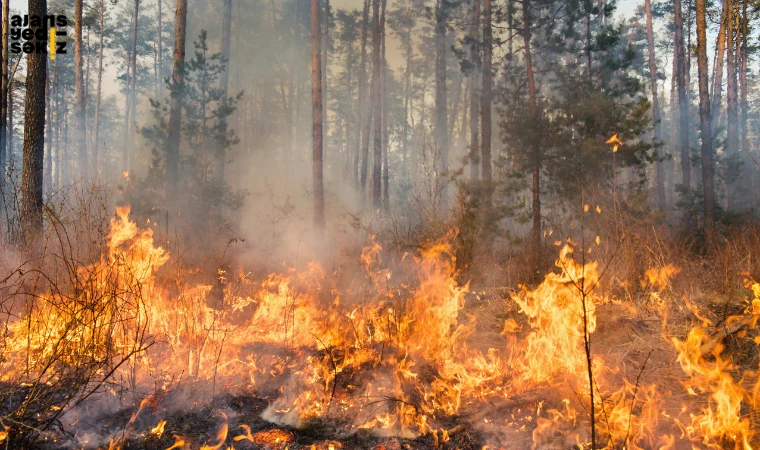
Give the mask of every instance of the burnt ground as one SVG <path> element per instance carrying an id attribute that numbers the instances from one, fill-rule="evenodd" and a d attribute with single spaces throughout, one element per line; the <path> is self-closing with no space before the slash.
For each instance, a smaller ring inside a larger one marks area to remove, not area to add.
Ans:
<path id="1" fill-rule="evenodd" d="M 100 436 L 113 436 L 123 450 L 165 450 L 179 441 L 175 436 L 181 437 L 185 445 L 180 448 L 193 449 L 219 444 L 217 434 L 224 424 L 223 415 L 226 415 L 229 428 L 223 449 L 233 446 L 237 449 L 337 449 L 375 449 L 379 450 L 426 449 L 445 449 L 480 450 L 485 444 L 484 439 L 468 427 L 452 436 L 448 442 L 437 445 L 432 436 L 424 436 L 414 439 L 407 439 L 392 437 L 378 437 L 362 430 L 349 434 L 333 425 L 321 421 L 308 424 L 300 429 L 274 424 L 263 419 L 260 414 L 276 399 L 276 392 L 271 395 L 253 392 L 235 395 L 221 394 L 206 404 L 170 412 L 163 405 L 170 404 L 173 393 L 169 391 L 145 406 L 136 417 L 132 426 L 128 425 L 137 408 L 127 408 L 98 420 Z M 59 440 L 57 444 L 45 445 L 46 450 L 54 450 L 81 447 L 70 438 Z M 149 432 L 161 420 L 167 421 L 164 430 L 160 437 Z M 451 428 L 455 427 L 456 419 L 450 418 Z M 108 448 L 108 441 L 101 443 L 101 448 Z M 248 437 L 235 440 L 239 435 Z M 245 428 L 240 426 L 250 427 L 250 434 Z"/>

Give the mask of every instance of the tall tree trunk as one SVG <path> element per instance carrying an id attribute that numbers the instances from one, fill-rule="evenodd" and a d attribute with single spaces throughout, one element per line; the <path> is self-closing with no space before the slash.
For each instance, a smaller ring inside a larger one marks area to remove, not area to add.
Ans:
<path id="1" fill-rule="evenodd" d="M 363 18 L 361 36 L 361 57 L 360 62 L 359 101 L 361 136 L 361 143 L 359 147 L 361 152 L 361 166 L 359 170 L 359 179 L 362 197 L 364 198 L 366 191 L 368 164 L 368 157 L 370 126 L 371 106 L 372 102 L 366 102 L 366 62 L 367 56 L 366 47 L 367 41 L 370 0 L 364 0 Z"/>
<path id="2" fill-rule="evenodd" d="M 409 153 L 409 139 L 411 99 L 411 85 L 413 52 L 412 41 L 413 21 L 408 21 L 404 43 L 404 50 L 406 58 L 406 64 L 404 76 L 404 120 L 402 126 L 402 146 L 403 160 L 401 168 L 401 172 L 402 183 L 407 184 L 409 179 L 408 161 Z M 410 18 L 412 13 L 411 0 L 407 0 L 406 8 L 406 13 Z"/>
<path id="3" fill-rule="evenodd" d="M 320 49 L 321 32 L 320 21 L 320 0 L 310 0 L 311 9 L 310 13 L 312 53 L 311 51 L 312 75 L 312 144 L 313 148 L 312 155 L 313 165 L 312 169 L 313 181 L 314 211 L 314 226 L 319 230 L 324 229 L 324 203 L 323 180 L 323 137 L 322 76 L 323 78 Z"/>
<path id="4" fill-rule="evenodd" d="M 735 4 L 733 0 L 725 0 L 728 4 L 727 25 L 726 30 L 727 34 L 726 43 L 727 54 L 726 58 L 727 62 L 727 131 L 725 147 L 726 153 L 729 158 L 738 156 L 738 119 L 737 96 L 737 70 L 735 44 Z M 728 184 L 728 194 L 727 196 L 729 208 L 732 208 L 738 204 L 738 198 L 736 176 L 732 176 Z"/>
<path id="5" fill-rule="evenodd" d="M 57 60 L 52 60 L 53 70 L 52 78 L 48 70 L 48 81 L 46 84 L 46 101 L 47 111 L 45 141 L 44 176 L 43 178 L 44 192 L 49 195 L 52 191 L 52 134 L 52 130 L 54 126 L 52 118 L 52 103 L 54 99 L 57 73 Z"/>
<path id="6" fill-rule="evenodd" d="M 480 174 L 479 165 L 480 150 L 479 145 L 479 95 L 478 97 L 480 79 L 479 74 L 480 62 L 479 45 L 480 11 L 480 0 L 473 0 L 472 17 L 470 55 L 471 61 L 473 66 L 469 77 L 470 93 L 470 147 L 469 151 L 470 169 L 470 178 L 474 180 L 479 178 Z"/>
<path id="7" fill-rule="evenodd" d="M 181 131 L 182 100 L 184 85 L 185 45 L 186 32 L 187 0 L 177 0 L 176 5 L 175 30 L 175 45 L 173 59 L 172 86 L 171 92 L 170 109 L 166 162 L 167 174 L 169 178 L 167 198 L 173 198 L 179 179 L 179 154 Z"/>
<path id="8" fill-rule="evenodd" d="M 387 74 L 386 43 L 386 28 L 385 30 L 387 0 L 382 0 L 381 9 L 381 21 L 380 25 L 381 41 L 381 78 L 381 106 L 382 116 L 381 121 L 382 143 L 382 188 L 384 205 L 388 206 L 389 198 L 389 141 L 387 119 Z"/>
<path id="9" fill-rule="evenodd" d="M 728 5 L 725 0 L 723 3 L 719 29 L 716 46 L 716 56 L 713 68 L 713 93 L 711 107 L 711 129 L 714 134 L 719 123 L 721 114 L 723 71 L 726 42 L 726 28 L 728 17 Z"/>
<path id="10" fill-rule="evenodd" d="M 530 244 L 530 263 L 534 278 L 540 274 L 541 254 L 541 217 L 540 194 L 540 181 L 541 159 L 540 145 L 538 141 L 538 123 L 539 119 L 536 89 L 532 62 L 531 39 L 531 25 L 530 8 L 528 0 L 522 0 L 523 22 L 524 55 L 526 75 L 528 82 L 529 103 L 534 135 L 531 139 L 535 142 L 532 151 L 532 225 Z"/>
<path id="11" fill-rule="evenodd" d="M 483 0 L 483 63 L 481 107 L 482 151 L 482 179 L 487 182 L 492 182 L 491 152 L 492 142 L 492 80 L 493 76 L 492 57 L 492 49 L 493 45 L 492 32 L 492 19 L 491 0 Z M 490 207 L 490 194 L 486 201 L 486 206 Z"/>
<path id="12" fill-rule="evenodd" d="M 158 79 L 157 94 L 160 90 L 162 85 L 163 61 L 163 48 L 162 44 L 163 22 L 162 0 L 157 0 L 157 53 Z"/>
<path id="13" fill-rule="evenodd" d="M 224 0 L 221 49 L 223 61 L 222 62 L 223 67 L 220 76 L 220 88 L 222 92 L 222 100 L 226 103 L 228 99 L 228 93 L 230 58 L 231 25 L 232 17 L 232 0 Z M 223 143 L 216 143 L 216 155 L 214 155 L 214 175 L 217 185 L 220 186 L 225 182 L 226 157 L 226 149 Z M 227 132 L 227 118 L 220 118 L 221 136 L 226 136 Z"/>
<path id="14" fill-rule="evenodd" d="M 129 89 L 130 93 L 128 96 L 130 103 L 129 113 L 130 111 L 127 139 L 127 146 L 129 150 L 128 157 L 128 167 L 132 168 L 132 161 L 134 157 L 134 150 L 136 119 L 137 97 L 136 83 L 137 77 L 136 73 L 137 69 L 136 63 L 137 57 L 137 45 L 139 16 L 140 0 L 135 0 L 135 4 L 132 42 L 131 57 L 132 75 L 130 80 L 131 84 Z"/>
<path id="15" fill-rule="evenodd" d="M 323 0 L 321 32 L 321 61 L 322 83 L 322 104 L 323 132 L 324 148 L 328 147 L 328 123 L 327 106 L 328 102 L 327 93 L 328 89 L 327 84 L 328 51 L 329 41 L 329 26 L 330 0 Z"/>
<path id="16" fill-rule="evenodd" d="M 646 25 L 647 29 L 648 53 L 648 62 L 652 95 L 652 118 L 654 129 L 654 140 L 659 143 L 661 139 L 661 131 L 659 99 L 657 85 L 657 72 L 651 9 L 651 0 L 645 0 Z M 662 161 L 657 161 L 656 166 L 656 187 L 655 187 L 657 203 L 657 207 L 663 212 L 666 208 L 664 181 L 664 169 Z M 658 157 L 662 160 L 662 151 L 657 149 Z"/>
<path id="17" fill-rule="evenodd" d="M 741 33 L 740 55 L 739 56 L 741 62 L 739 71 L 740 109 L 740 136 L 741 134 L 740 148 L 744 155 L 749 151 L 748 136 L 748 104 L 747 100 L 748 94 L 747 76 L 748 54 L 748 46 L 747 41 L 748 27 L 747 0 L 742 0 L 742 13 L 740 29 Z"/>
<path id="18" fill-rule="evenodd" d="M 372 0 L 373 15 L 372 30 L 373 47 L 372 60 L 373 64 L 372 69 L 372 78 L 371 82 L 372 88 L 373 119 L 374 125 L 373 168 L 372 175 L 373 187 L 373 208 L 379 208 L 381 200 L 382 126 L 381 95 L 381 82 L 380 78 L 381 70 L 381 54 L 380 49 L 381 45 L 380 28 L 380 0 Z"/>
<path id="19" fill-rule="evenodd" d="M 437 164 L 437 169 L 439 173 L 445 172 L 448 168 L 448 141 L 447 108 L 446 67 L 446 12 L 444 2 L 447 0 L 436 0 L 435 13 L 435 46 L 436 50 L 435 83 L 435 128 Z"/>
<path id="20" fill-rule="evenodd" d="M 101 0 L 100 4 L 99 19 L 100 30 L 99 33 L 99 53 L 96 100 L 94 119 L 94 139 L 93 144 L 94 154 L 97 155 L 100 146 L 99 139 L 100 117 L 100 113 L 102 90 L 102 82 L 104 51 L 104 10 L 105 0 Z M 97 174 L 98 168 L 97 158 L 94 162 L 95 174 Z M 107 175 L 104 170 L 103 176 Z"/>
<path id="21" fill-rule="evenodd" d="M 675 31 L 674 35 L 676 52 L 675 50 L 675 56 L 677 63 L 677 75 L 676 73 L 677 84 L 680 125 L 679 129 L 680 133 L 680 148 L 682 179 L 682 183 L 687 190 L 691 190 L 691 168 L 689 138 L 689 133 L 688 100 L 686 90 L 686 66 L 684 45 L 681 0 L 674 0 Z"/>
<path id="22" fill-rule="evenodd" d="M 86 101 L 83 68 L 83 31 L 82 26 L 83 0 L 75 0 L 74 35 L 75 33 L 74 48 L 74 65 L 76 97 L 76 110 L 75 114 L 76 122 L 76 145 L 78 154 L 79 176 L 87 177 L 89 170 L 86 141 Z"/>
<path id="23" fill-rule="evenodd" d="M 42 214 L 43 208 L 43 174 L 45 111 L 45 88 L 47 77 L 47 54 L 34 52 L 28 55 L 27 64 L 26 90 L 22 171 L 22 205 L 21 218 L 23 238 L 27 243 L 31 243 L 39 237 L 42 230 L 43 220 Z M 42 17 L 47 14 L 47 0 L 28 0 L 28 15 Z M 48 41 L 44 38 L 38 40 L 36 30 L 43 29 L 42 36 L 47 37 L 47 31 L 44 25 L 40 27 L 32 27 L 35 31 L 35 46 L 46 46 Z"/>
<path id="24" fill-rule="evenodd" d="M 9 37 L 9 21 L 10 15 L 9 4 L 9 0 L 4 0 L 3 5 L 2 28 L 2 57 L 0 73 L 0 179 L 4 178 L 6 163 L 10 150 L 7 144 L 8 140 L 7 132 L 9 101 L 8 103 L 9 91 L 9 45 L 8 41 Z"/>
<path id="25" fill-rule="evenodd" d="M 701 129 L 701 152 L 704 207 L 704 226 L 708 244 L 712 243 L 714 224 L 714 202 L 715 192 L 714 188 L 712 138 L 710 123 L 710 106 L 708 82 L 708 72 L 706 40 L 706 14 L 705 0 L 696 0 L 696 17 L 697 37 L 699 97 L 700 101 L 699 106 Z"/>

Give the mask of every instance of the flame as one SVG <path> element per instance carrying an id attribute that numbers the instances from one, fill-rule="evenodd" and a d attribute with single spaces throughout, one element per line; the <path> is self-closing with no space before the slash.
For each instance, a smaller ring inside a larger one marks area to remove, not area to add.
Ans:
<path id="1" fill-rule="evenodd" d="M 160 420 L 156 427 L 155 427 L 150 430 L 150 433 L 155 435 L 160 438 L 163 434 L 166 423 L 166 421 L 164 420 Z"/>
<path id="2" fill-rule="evenodd" d="M 115 374 L 143 386 L 154 383 L 163 391 L 179 376 L 253 388 L 276 379 L 281 385 L 280 394 L 262 414 L 266 420 L 299 428 L 315 420 L 335 420 L 349 433 L 366 429 L 379 436 L 416 437 L 427 434 L 438 444 L 451 438 L 447 419 L 482 409 L 491 401 L 509 399 L 536 388 L 570 385 L 576 397 L 562 395 L 565 401 L 545 406 L 538 401 L 536 417 L 524 428 L 539 449 L 561 433 L 568 445 L 588 445 L 587 414 L 576 407 L 589 399 L 585 346 L 597 328 L 597 305 L 604 303 L 597 262 L 575 261 L 572 245 L 564 245 L 555 264 L 559 273 L 549 273 L 533 291 L 524 286 L 511 297 L 520 312 L 500 319 L 509 345 L 473 346 L 477 323 L 465 307 L 471 286 L 459 282 L 454 249 L 455 231 L 422 247 L 416 254 L 395 263 L 399 276 L 384 265 L 382 246 L 372 237 L 359 258 L 360 268 L 355 278 L 340 286 L 319 264 L 272 273 L 256 283 L 241 271 L 236 292 L 225 290 L 225 309 L 215 309 L 207 298 L 213 287 L 173 278 L 163 269 L 170 255 L 155 243 L 151 229 L 140 229 L 130 217 L 130 207 L 120 207 L 111 221 L 104 254 L 96 263 L 76 268 L 78 288 L 41 294 L 10 322 L 0 364 L 0 382 L 31 383 L 51 365 L 74 368 L 126 354 Z M 633 382 L 621 375 L 611 384 L 613 371 L 600 356 L 590 359 L 599 394 L 595 396 L 595 409 L 605 418 L 598 431 L 614 445 L 632 449 L 676 448 L 677 436 L 657 431 L 660 426 L 681 424 L 684 436 L 715 448 L 728 439 L 746 450 L 754 433 L 741 407 L 760 407 L 760 380 L 749 390 L 733 379 L 730 358 L 722 359 L 719 344 L 709 361 L 702 353 L 708 322 L 691 330 L 685 340 L 672 339 L 688 393 L 707 401 L 689 420 L 661 414 L 663 399 L 656 385 Z M 232 441 L 248 441 L 256 445 L 284 447 L 295 442 L 294 433 L 277 429 L 254 432 L 245 424 Z M 646 270 L 642 286 L 661 296 L 679 269 L 670 265 Z M 120 438 L 111 441 L 111 448 L 120 447 L 142 410 L 160 401 L 155 393 L 143 399 Z M 226 414 L 215 438 L 200 449 L 223 449 L 230 431 Z M 746 315 L 760 315 L 760 284 L 748 283 L 756 297 L 747 303 Z M 161 437 L 167 422 L 161 419 L 148 433 Z M 173 449 L 186 447 L 185 437 L 174 435 Z M 341 448 L 339 443 L 324 441 L 313 448 Z M 220 283 L 237 277 L 220 270 Z M 52 384 L 58 379 L 52 374 L 42 379 Z M 0 432 L 0 442 L 8 439 L 8 429 Z M 482 423 L 497 423 L 490 417 Z"/>

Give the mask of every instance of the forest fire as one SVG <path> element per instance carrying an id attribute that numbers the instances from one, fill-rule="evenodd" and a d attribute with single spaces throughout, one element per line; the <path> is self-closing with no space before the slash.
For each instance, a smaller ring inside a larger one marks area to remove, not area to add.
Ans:
<path id="1" fill-rule="evenodd" d="M 151 229 L 138 229 L 125 207 L 111 221 L 107 253 L 98 264 L 77 268 L 77 290 L 41 295 L 9 322 L 3 357 L 3 382 L 17 384 L 29 396 L 68 379 L 70 371 L 112 371 L 111 379 L 126 380 L 135 392 L 149 390 L 125 427 L 106 447 L 129 448 L 128 442 L 155 439 L 151 448 L 198 448 L 210 450 L 248 442 L 266 448 L 297 448 L 295 435 L 320 423 L 330 427 L 336 439 L 366 433 L 377 438 L 392 437 L 442 445 L 463 432 L 478 434 L 485 448 L 506 448 L 505 439 L 538 449 L 557 442 L 586 448 L 593 437 L 601 448 L 678 448 L 682 440 L 714 448 L 751 448 L 754 418 L 744 412 L 758 405 L 760 378 L 747 372 L 741 382 L 733 379 L 731 358 L 724 359 L 721 329 L 708 322 L 691 329 L 685 339 L 670 338 L 683 374 L 677 382 L 688 397 L 680 405 L 671 400 L 674 382 L 643 384 L 649 353 L 634 376 L 615 369 L 588 343 L 602 320 L 596 312 L 610 301 L 600 294 L 602 279 L 596 262 L 581 264 L 573 259 L 575 245 L 564 245 L 556 262 L 557 273 L 549 273 L 534 291 L 524 288 L 499 302 L 512 304 L 517 312 L 505 319 L 501 337 L 484 342 L 468 298 L 477 298 L 456 281 L 456 259 L 449 245 L 454 233 L 423 247 L 417 256 L 407 256 L 402 263 L 412 278 L 401 282 L 383 265 L 381 245 L 373 241 L 361 254 L 363 276 L 339 290 L 316 263 L 304 270 L 270 275 L 258 284 L 245 279 L 235 292 L 228 286 L 223 310 L 212 308 L 205 299 L 212 286 L 187 285 L 174 292 L 157 282 L 157 274 L 171 256 L 155 243 Z M 205 443 L 175 434 L 171 418 L 156 417 L 157 412 L 191 407 L 214 393 L 203 392 L 179 402 L 181 382 L 207 386 L 210 381 L 217 389 L 274 393 L 259 415 L 275 427 L 256 431 L 245 423 L 232 427 L 226 411 L 218 410 L 214 435 Z M 731 316 L 722 329 L 744 340 L 756 326 L 760 297 L 753 298 L 744 315 Z M 648 270 L 646 280 L 660 296 L 675 268 Z M 110 397 L 118 396 L 116 383 L 104 386 Z M 68 414 L 84 421 L 84 411 L 75 407 Z M 149 414 L 151 426 L 139 420 Z M 591 410 L 596 422 L 589 427 Z"/>

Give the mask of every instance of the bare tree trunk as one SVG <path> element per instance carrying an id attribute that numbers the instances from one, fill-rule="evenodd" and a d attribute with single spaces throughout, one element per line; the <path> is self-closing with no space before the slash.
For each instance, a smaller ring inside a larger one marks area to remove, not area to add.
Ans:
<path id="1" fill-rule="evenodd" d="M 380 76 L 381 86 L 381 108 L 382 114 L 381 121 L 382 143 L 382 188 L 384 205 L 388 206 L 389 198 L 389 150 L 387 118 L 387 71 L 386 46 L 386 31 L 385 29 L 387 0 L 382 0 L 381 9 L 381 21 L 380 25 L 381 41 L 381 72 Z"/>
<path id="2" fill-rule="evenodd" d="M 722 8 L 721 19 L 716 46 L 716 57 L 713 69 L 713 92 L 711 108 L 711 129 L 714 134 L 719 123 L 721 114 L 723 71 L 726 42 L 726 26 L 728 18 L 728 4 L 724 0 Z"/>
<path id="3" fill-rule="evenodd" d="M 158 77 L 157 84 L 158 82 L 157 90 L 157 94 L 160 90 L 162 85 L 162 79 L 161 75 L 163 71 L 163 52 L 162 39 L 163 27 L 162 20 L 163 22 L 162 0 L 157 0 L 157 64 L 158 68 L 157 73 Z"/>
<path id="4" fill-rule="evenodd" d="M 539 118 L 531 48 L 531 27 L 530 8 L 527 0 L 522 0 L 523 18 L 523 29 L 525 69 L 528 82 L 528 88 L 530 111 L 535 134 L 533 138 L 535 142 L 532 154 L 532 226 L 530 244 L 530 262 L 534 277 L 538 277 L 540 273 L 541 255 L 541 217 L 540 194 L 540 180 L 541 158 L 540 146 L 538 142 L 538 122 Z"/>
<path id="5" fill-rule="evenodd" d="M 657 86 L 657 71 L 655 53 L 651 8 L 651 0 L 645 0 L 646 25 L 647 29 L 648 53 L 648 62 L 652 94 L 652 118 L 654 129 L 654 140 L 659 143 L 661 139 L 661 132 L 659 100 Z M 663 212 L 666 208 L 664 181 L 664 169 L 662 161 L 657 161 L 656 166 L 656 189 L 657 207 Z M 657 153 L 659 158 L 662 158 L 662 151 L 658 148 Z"/>
<path id="6" fill-rule="evenodd" d="M 52 78 L 48 70 L 48 79 L 46 83 L 46 104 L 47 108 L 45 143 L 44 180 L 43 178 L 44 192 L 49 195 L 52 190 L 52 128 L 54 127 L 52 117 L 52 112 L 53 108 L 51 107 L 55 90 L 57 71 L 57 60 L 52 60 L 53 70 Z"/>
<path id="7" fill-rule="evenodd" d="M 470 147 L 469 151 L 470 169 L 470 178 L 474 180 L 479 178 L 480 174 L 479 165 L 480 150 L 479 145 L 479 96 L 478 97 L 480 79 L 479 74 L 480 63 L 479 44 L 480 12 L 480 0 L 473 0 L 471 34 L 470 57 L 473 66 L 469 77 L 470 91 Z"/>
<path id="8" fill-rule="evenodd" d="M 320 50 L 321 31 L 320 22 L 320 0 L 310 0 L 312 50 L 311 54 L 312 72 L 312 128 L 313 150 L 312 154 L 313 164 L 312 172 L 313 178 L 314 212 L 314 226 L 319 230 L 324 229 L 325 218 L 324 213 L 323 172 L 323 134 L 322 80 L 322 68 Z"/>
<path id="9" fill-rule="evenodd" d="M 8 45 L 9 33 L 9 21 L 10 15 L 9 4 L 9 0 L 4 0 L 3 5 L 2 28 L 2 57 L 0 75 L 0 179 L 4 178 L 5 172 L 6 162 L 10 153 L 7 134 L 9 101 L 8 103 L 9 91 L 9 49 Z"/>
<path id="10" fill-rule="evenodd" d="M 747 35 L 748 33 L 748 23 L 749 19 L 747 11 L 747 0 L 742 0 L 741 36 L 740 53 L 739 57 L 741 62 L 739 71 L 740 109 L 740 120 L 741 148 L 743 154 L 749 153 L 748 132 L 748 104 L 747 100 L 748 94 L 747 75 L 748 53 Z"/>
<path id="11" fill-rule="evenodd" d="M 705 0 L 696 0 L 696 14 L 698 65 L 699 96 L 700 100 L 701 146 L 703 193 L 704 203 L 704 226 L 708 244 L 712 243 L 714 224 L 714 196 L 715 198 L 713 171 L 712 135 L 710 124 L 710 106 L 708 82 L 708 72 L 706 40 L 706 13 Z"/>
<path id="12" fill-rule="evenodd" d="M 439 173 L 445 172 L 448 168 L 448 141 L 447 108 L 446 67 L 446 14 L 444 0 L 436 0 L 435 13 L 435 41 L 436 55 L 435 78 L 435 125 L 436 147 L 438 159 L 437 168 Z"/>
<path id="13" fill-rule="evenodd" d="M 493 77 L 492 56 L 492 48 L 493 44 L 492 33 L 492 19 L 491 0 L 483 0 L 483 61 L 481 111 L 482 147 L 482 176 L 483 180 L 490 183 L 492 179 L 491 155 L 492 139 L 492 81 Z M 490 193 L 486 201 L 486 207 L 490 207 L 491 200 Z"/>
<path id="14" fill-rule="evenodd" d="M 735 5 L 734 0 L 724 0 L 728 3 L 727 24 L 726 30 L 727 34 L 726 42 L 727 56 L 727 132 L 725 146 L 726 154 L 729 158 L 738 155 L 738 119 L 737 96 L 737 69 L 735 47 L 735 23 L 736 19 L 734 11 Z M 738 200 L 736 177 L 734 177 L 728 184 L 728 194 L 727 196 L 729 208 L 733 208 L 739 203 Z"/>
<path id="15" fill-rule="evenodd" d="M 224 0 L 221 49 L 223 69 L 220 75 L 220 88 L 222 91 L 223 102 L 227 103 L 229 78 L 230 56 L 231 27 L 232 15 L 232 0 Z M 225 180 L 226 158 L 226 149 L 223 143 L 216 143 L 216 150 L 214 170 L 215 180 L 218 185 L 222 185 Z M 227 122 L 226 117 L 220 119 L 221 136 L 226 136 L 227 132 Z"/>
<path id="16" fill-rule="evenodd" d="M 322 15 L 321 34 L 321 62 L 322 84 L 322 119 L 324 147 L 328 147 L 328 116 L 327 105 L 328 101 L 327 96 L 327 78 L 329 35 L 329 26 L 330 0 L 323 0 L 324 2 L 321 11 Z"/>
<path id="17" fill-rule="evenodd" d="M 187 0 L 177 0 L 176 7 L 175 30 L 175 44 L 173 60 L 172 87 L 171 92 L 169 126 L 166 159 L 167 174 L 169 178 L 168 189 L 168 199 L 173 196 L 179 180 L 179 152 L 181 131 L 182 100 L 184 85 L 185 45 L 187 9 Z"/>
<path id="18" fill-rule="evenodd" d="M 74 32 L 75 36 L 74 45 L 74 65 L 76 97 L 76 143 L 78 155 L 79 175 L 85 177 L 88 175 L 89 170 L 86 141 L 86 101 L 83 68 L 83 31 L 82 26 L 83 0 L 75 0 L 75 17 Z"/>
<path id="19" fill-rule="evenodd" d="M 22 171 L 22 205 L 21 218 L 23 238 L 27 243 L 31 243 L 39 237 L 43 227 L 43 171 L 45 120 L 45 88 L 47 77 L 47 54 L 34 52 L 28 55 L 27 64 L 26 90 Z M 47 0 L 28 0 L 28 15 L 42 17 L 47 14 Z M 35 37 L 35 46 L 47 46 L 47 39 L 40 40 Z M 33 27 L 35 32 L 39 29 L 43 30 L 42 36 L 48 35 L 44 27 Z"/>
<path id="20" fill-rule="evenodd" d="M 382 126 L 381 95 L 381 82 L 380 78 L 381 70 L 381 54 L 380 49 L 381 45 L 380 28 L 380 0 L 372 0 L 373 16 L 373 29 L 372 78 L 371 82 L 372 88 L 373 117 L 374 127 L 373 168 L 372 174 L 373 184 L 373 208 L 379 208 L 381 200 Z"/>
<path id="21" fill-rule="evenodd" d="M 689 134 L 688 100 L 686 92 L 686 65 L 684 51 L 683 26 L 682 19 L 681 0 L 674 0 L 675 32 L 674 36 L 676 49 L 675 56 L 677 63 L 677 75 L 676 73 L 677 84 L 680 125 L 680 149 L 682 176 L 682 183 L 687 190 L 691 190 L 691 164 L 690 157 Z"/>
<path id="22" fill-rule="evenodd" d="M 401 168 L 401 177 L 404 184 L 408 183 L 409 175 L 408 165 L 409 149 L 409 141 L 411 90 L 411 85 L 413 53 L 412 40 L 413 22 L 409 21 L 405 37 L 404 48 L 406 59 L 406 64 L 404 76 L 404 119 L 402 127 L 402 146 L 403 160 Z M 406 14 L 412 15 L 411 4 L 411 0 L 408 0 Z"/>
<path id="23" fill-rule="evenodd" d="M 368 164 L 369 137 L 370 131 L 371 102 L 366 102 L 366 64 L 367 54 L 366 49 L 368 29 L 368 21 L 370 4 L 370 0 L 364 0 L 363 18 L 361 36 L 361 57 L 360 61 L 359 100 L 361 135 L 361 143 L 359 147 L 361 152 L 361 166 L 359 172 L 359 179 L 362 197 L 364 198 L 366 191 Z"/>
<path id="24" fill-rule="evenodd" d="M 94 118 L 94 140 L 93 142 L 95 155 L 97 155 L 100 144 L 99 141 L 100 115 L 100 111 L 102 91 L 102 82 L 104 51 L 104 10 L 105 0 L 101 0 L 100 4 L 99 19 L 100 28 L 99 45 L 99 52 L 98 73 L 95 111 Z M 98 160 L 94 160 L 95 174 L 98 172 Z M 107 175 L 104 170 L 104 176 Z"/>
<path id="25" fill-rule="evenodd" d="M 131 56 L 132 75 L 130 80 L 131 84 L 129 88 L 130 93 L 128 97 L 130 104 L 129 110 L 130 114 L 128 127 L 127 142 L 127 146 L 129 150 L 128 157 L 128 167 L 132 168 L 132 162 L 134 155 L 134 147 L 136 122 L 137 94 L 136 87 L 137 73 L 136 75 L 137 44 L 139 17 L 140 0 L 135 0 L 135 4 Z"/>

